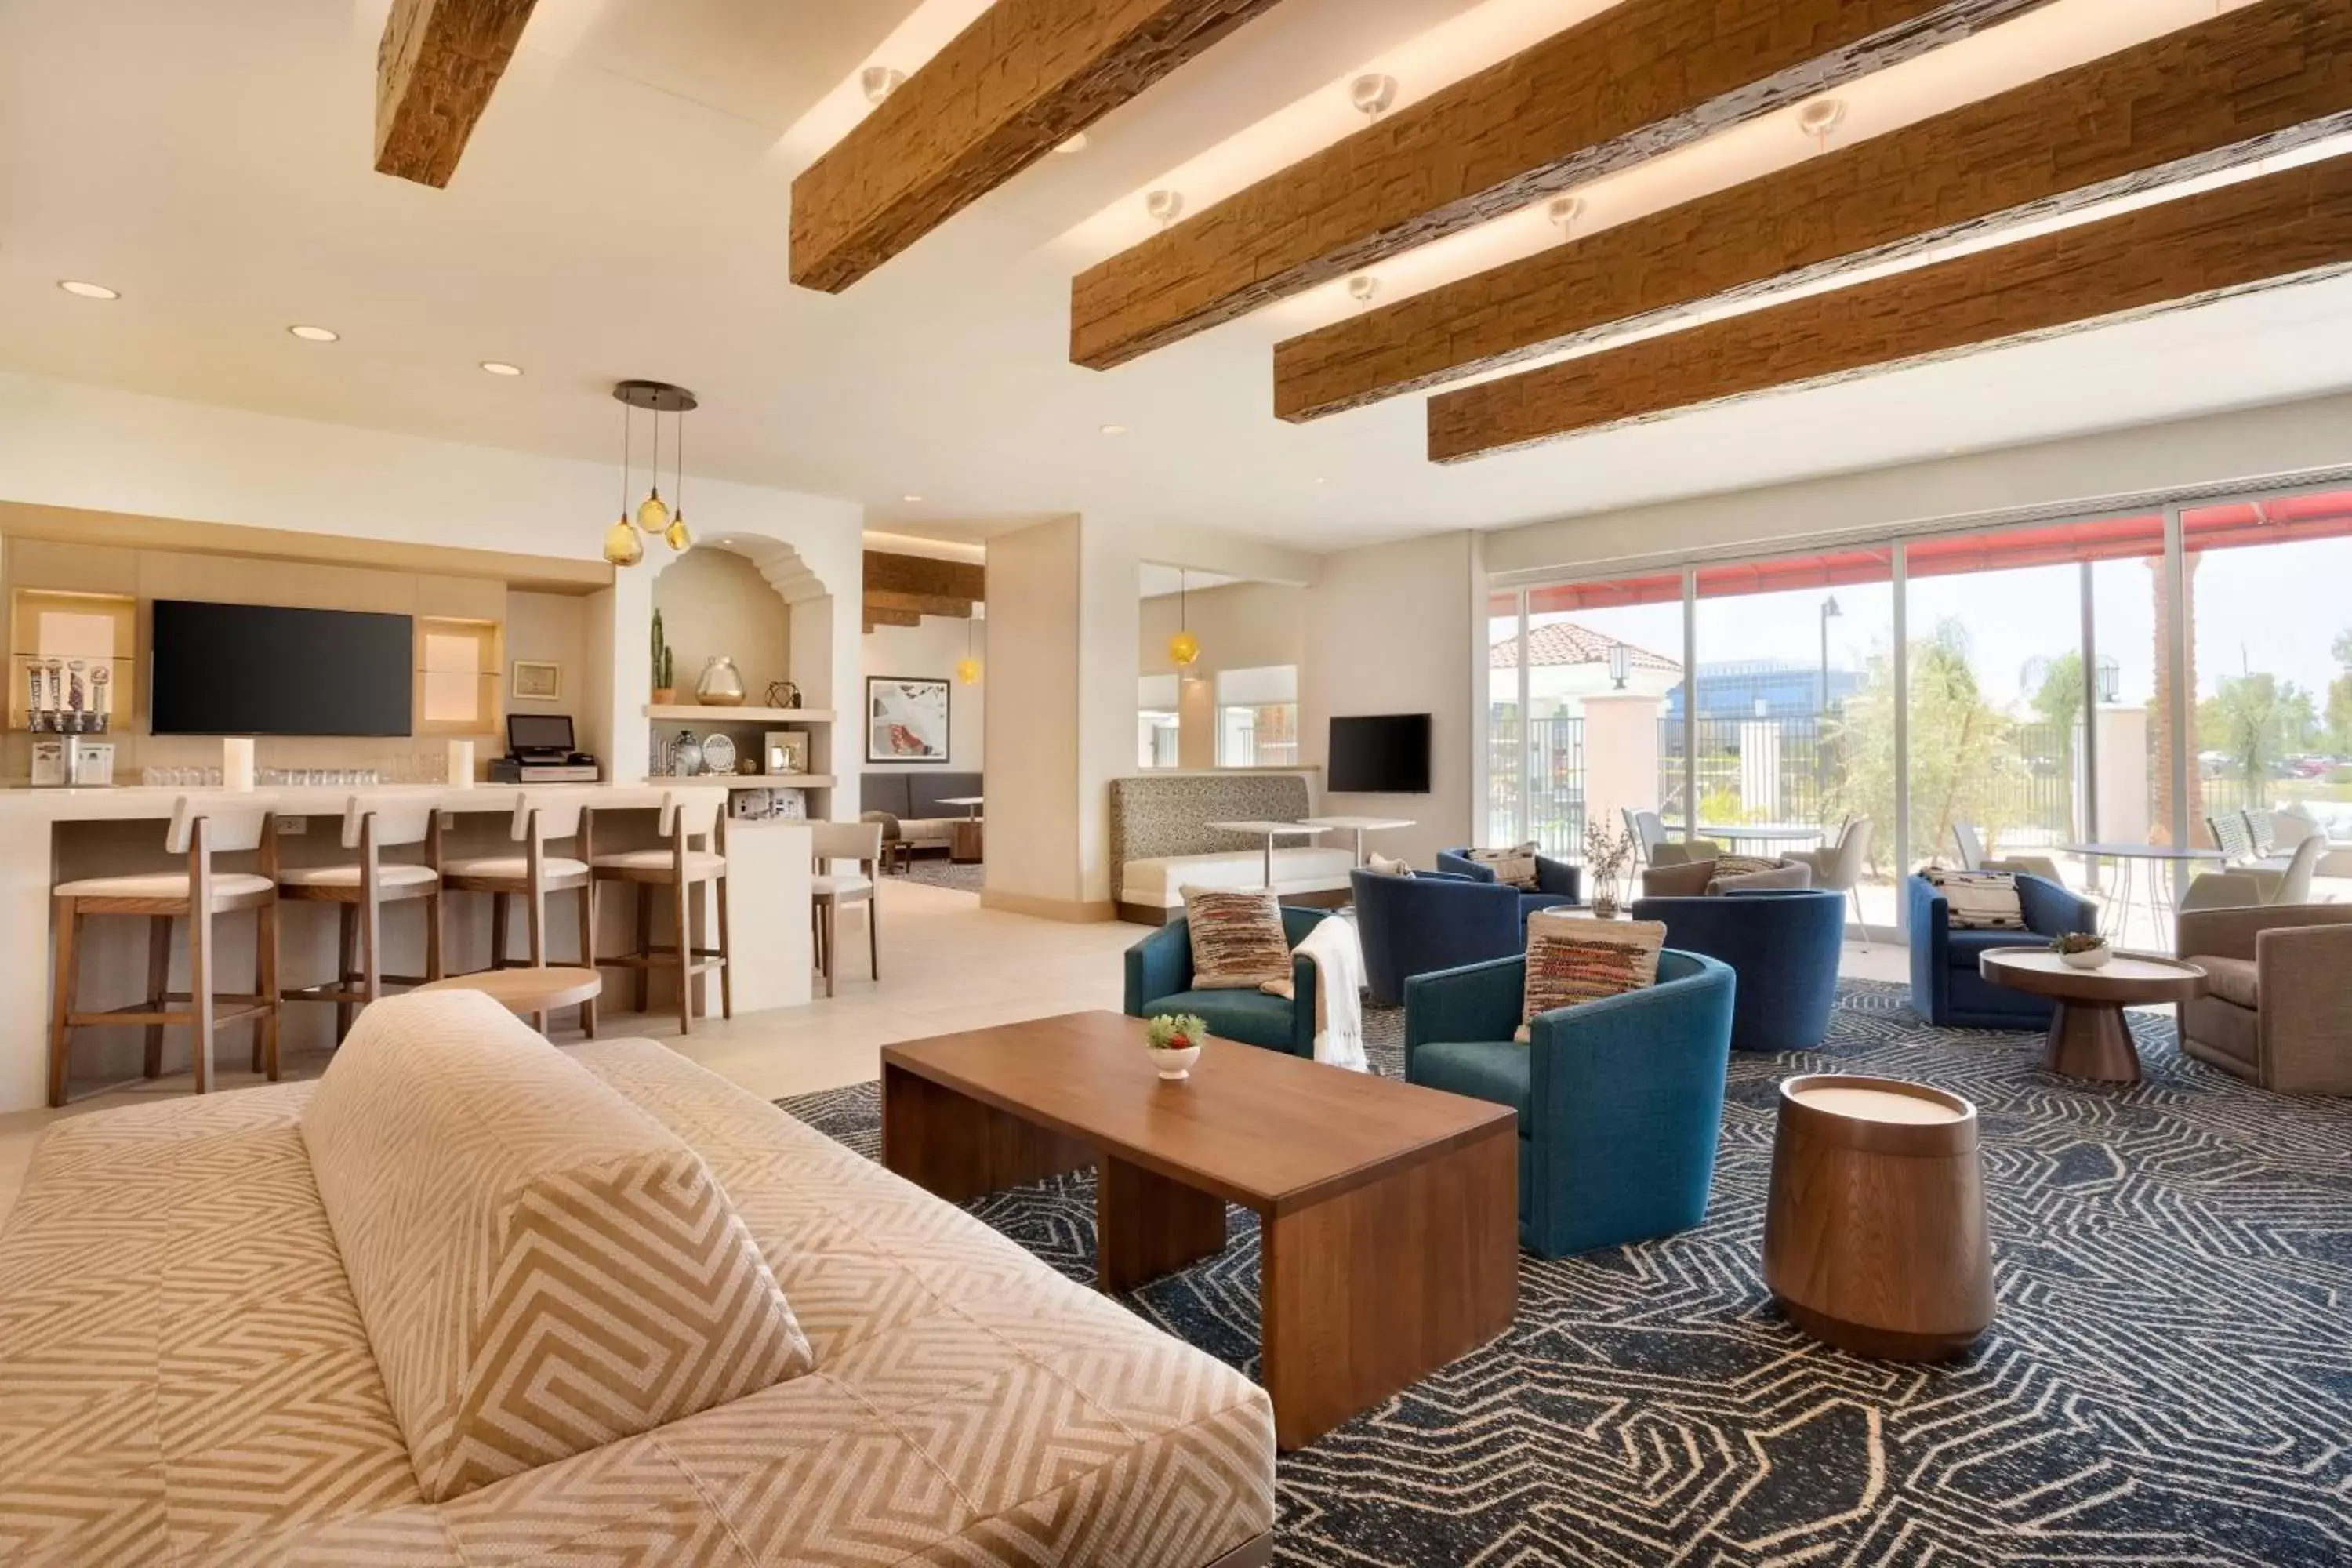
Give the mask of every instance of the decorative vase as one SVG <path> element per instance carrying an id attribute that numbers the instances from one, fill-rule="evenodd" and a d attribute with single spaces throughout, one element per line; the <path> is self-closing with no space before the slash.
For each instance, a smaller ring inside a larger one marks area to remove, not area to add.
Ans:
<path id="1" fill-rule="evenodd" d="M 703 766 L 703 752 L 699 741 L 690 733 L 682 733 L 673 744 L 670 755 L 670 772 L 673 776 L 688 777 L 700 773 Z"/>
<path id="2" fill-rule="evenodd" d="M 1592 900 L 1592 911 L 1597 918 L 1604 920 L 1614 919 L 1617 908 L 1616 901 L 1613 896 L 1597 894 Z"/>
<path id="3" fill-rule="evenodd" d="M 1159 1077 L 1161 1080 L 1174 1081 L 1187 1079 L 1191 1067 L 1196 1062 L 1201 1053 L 1201 1047 L 1195 1045 L 1179 1049 L 1153 1049 L 1150 1054 Z"/>
<path id="4" fill-rule="evenodd" d="M 709 657 L 696 686 L 697 700 L 701 705 L 718 707 L 740 706 L 746 700 L 746 687 L 730 657 L 722 655 Z"/>
<path id="5" fill-rule="evenodd" d="M 2080 970 L 2094 970 L 2106 966 L 2112 956 L 2112 950 L 2105 944 L 2095 948 L 2076 952 L 2062 952 L 2059 955 L 2063 964 Z"/>

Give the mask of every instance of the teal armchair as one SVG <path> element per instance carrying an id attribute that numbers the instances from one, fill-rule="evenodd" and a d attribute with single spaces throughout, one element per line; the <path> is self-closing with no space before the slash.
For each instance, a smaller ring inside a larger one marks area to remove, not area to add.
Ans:
<path id="1" fill-rule="evenodd" d="M 1317 1013 L 1316 970 L 1311 959 L 1292 958 L 1293 997 L 1286 999 L 1252 989 L 1192 990 L 1193 969 L 1188 922 L 1179 916 L 1131 946 L 1125 953 L 1125 1006 L 1127 1016 L 1141 1018 L 1165 1014 L 1190 1014 L 1201 1017 L 1214 1036 L 1313 1058 Z M 1286 936 L 1293 950 L 1331 910 L 1285 907 L 1281 911 Z"/>
<path id="2" fill-rule="evenodd" d="M 1695 1227 L 1706 1215 L 1723 1110 L 1731 1038 L 1735 979 L 1729 967 L 1711 958 L 1670 949 L 1661 953 L 1658 983 L 1651 987 L 1536 1017 L 1528 1045 L 1512 1041 L 1522 1005 L 1525 958 L 1513 957 L 1411 979 L 1405 988 L 1406 1077 L 1411 1082 L 1513 1107 L 1518 1115 L 1520 1238 L 1524 1248 L 1548 1258 L 1631 1243 Z"/>

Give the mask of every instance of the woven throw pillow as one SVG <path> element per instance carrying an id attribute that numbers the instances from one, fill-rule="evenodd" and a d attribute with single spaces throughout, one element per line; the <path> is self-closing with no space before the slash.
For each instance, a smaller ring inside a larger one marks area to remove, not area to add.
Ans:
<path id="1" fill-rule="evenodd" d="M 1958 930 L 2025 931 L 2026 927 L 2014 874 L 2004 872 L 1974 872 L 1937 869 L 1927 871 L 1927 879 L 1945 895 L 1950 928 Z"/>
<path id="2" fill-rule="evenodd" d="M 1193 989 L 1253 989 L 1291 978 L 1292 961 L 1276 895 L 1268 890 L 1182 889 L 1194 970 Z"/>
<path id="3" fill-rule="evenodd" d="M 1538 844 L 1533 840 L 1510 848 L 1473 848 L 1466 858 L 1493 870 L 1497 882 L 1524 890 L 1535 890 L 1538 887 Z"/>
<path id="4" fill-rule="evenodd" d="M 1411 878 L 1414 875 L 1413 868 L 1402 860 L 1387 858 L 1374 852 L 1367 858 L 1366 870 L 1378 874 Z"/>
<path id="5" fill-rule="evenodd" d="M 1522 1024 L 1513 1037 L 1525 1044 L 1530 1037 L 1532 1019 L 1541 1014 L 1654 985 L 1666 933 L 1665 923 L 1655 921 L 1619 921 L 1561 917 L 1547 920 L 1531 937 L 1526 959 Z"/>

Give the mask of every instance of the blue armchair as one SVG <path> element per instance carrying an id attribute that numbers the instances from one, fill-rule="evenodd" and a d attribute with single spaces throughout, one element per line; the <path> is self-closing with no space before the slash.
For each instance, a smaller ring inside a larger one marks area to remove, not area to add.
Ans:
<path id="1" fill-rule="evenodd" d="M 1521 901 L 1521 919 L 1539 909 L 1580 902 L 1580 868 L 1540 856 L 1537 857 L 1538 888 L 1533 891 L 1516 889 Z M 1498 882 L 1494 868 L 1470 858 L 1467 847 L 1437 851 L 1434 867 L 1439 873 L 1490 883 Z"/>
<path id="2" fill-rule="evenodd" d="M 1832 890 L 1760 889 L 1718 895 L 1641 898 L 1631 906 L 1633 920 L 1664 921 L 1668 947 L 1700 953 L 1724 962 L 1738 976 L 1731 1041 L 1732 1048 L 1759 1052 L 1816 1048 L 1827 1036 L 1835 998 L 1844 926 L 1843 895 Z"/>
<path id="3" fill-rule="evenodd" d="M 1313 1059 L 1317 1013 L 1316 970 L 1312 961 L 1294 956 L 1292 965 L 1294 997 L 1287 999 L 1253 989 L 1192 989 L 1193 967 L 1187 921 L 1179 916 L 1129 948 L 1125 954 L 1125 1014 L 1139 1018 L 1177 1012 L 1200 1016 L 1216 1037 L 1256 1045 Z M 1286 907 L 1281 911 L 1286 935 L 1293 949 L 1319 921 L 1332 916 L 1328 910 Z"/>
<path id="4" fill-rule="evenodd" d="M 2095 930 L 2097 905 L 2056 883 L 2034 875 L 2018 874 L 2015 879 L 2027 931 L 1952 930 L 1947 899 L 1922 877 L 1914 874 L 1906 882 L 1912 1001 L 1915 1011 L 1935 1026 L 2020 1030 L 2046 1028 L 2054 1005 L 2051 1000 L 1990 983 L 1981 977 L 1978 963 L 1982 952 L 1998 948 L 2042 946 L 2053 935 Z"/>
<path id="5" fill-rule="evenodd" d="M 1517 890 L 1495 882 L 1441 873 L 1423 873 L 1408 878 L 1358 869 L 1350 876 L 1371 1001 L 1386 1006 L 1401 1004 L 1409 977 L 1522 952 L 1525 945 L 1522 900 Z"/>
<path id="6" fill-rule="evenodd" d="M 1514 1107 L 1518 1118 L 1521 1246 L 1543 1257 L 1556 1257 L 1647 1239 L 1696 1226 L 1706 1214 L 1725 1097 L 1736 979 L 1727 966 L 1706 956 L 1669 950 L 1661 954 L 1658 983 L 1652 987 L 1538 1016 L 1528 1045 L 1512 1041 L 1523 1005 L 1524 955 L 1414 978 L 1406 984 L 1406 1077 L 1414 1083 Z"/>

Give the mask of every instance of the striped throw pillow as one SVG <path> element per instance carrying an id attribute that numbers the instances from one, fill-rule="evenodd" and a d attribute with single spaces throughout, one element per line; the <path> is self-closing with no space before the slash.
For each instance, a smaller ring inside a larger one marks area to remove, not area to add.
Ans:
<path id="1" fill-rule="evenodd" d="M 1193 989 L 1252 989 L 1291 980 L 1292 962 L 1276 896 L 1269 890 L 1197 889 L 1182 889 L 1194 971 Z"/>
<path id="2" fill-rule="evenodd" d="M 2024 931 L 2026 927 L 2014 874 L 2004 872 L 1970 872 L 1935 868 L 1926 873 L 1927 879 L 1943 894 L 1948 903 L 1949 928 L 1956 930 Z"/>
<path id="3" fill-rule="evenodd" d="M 1498 882 L 1526 891 L 1536 890 L 1538 885 L 1538 843 L 1529 841 L 1516 847 L 1506 848 L 1475 848 L 1469 851 L 1468 858 L 1491 869 Z"/>
<path id="4" fill-rule="evenodd" d="M 1525 1044 L 1531 1037 L 1531 1022 L 1542 1013 L 1588 1003 L 1654 984 L 1667 927 L 1663 922 L 1603 921 L 1565 917 L 1547 919 L 1530 940 L 1526 961 L 1522 1024 L 1513 1037 Z"/>

